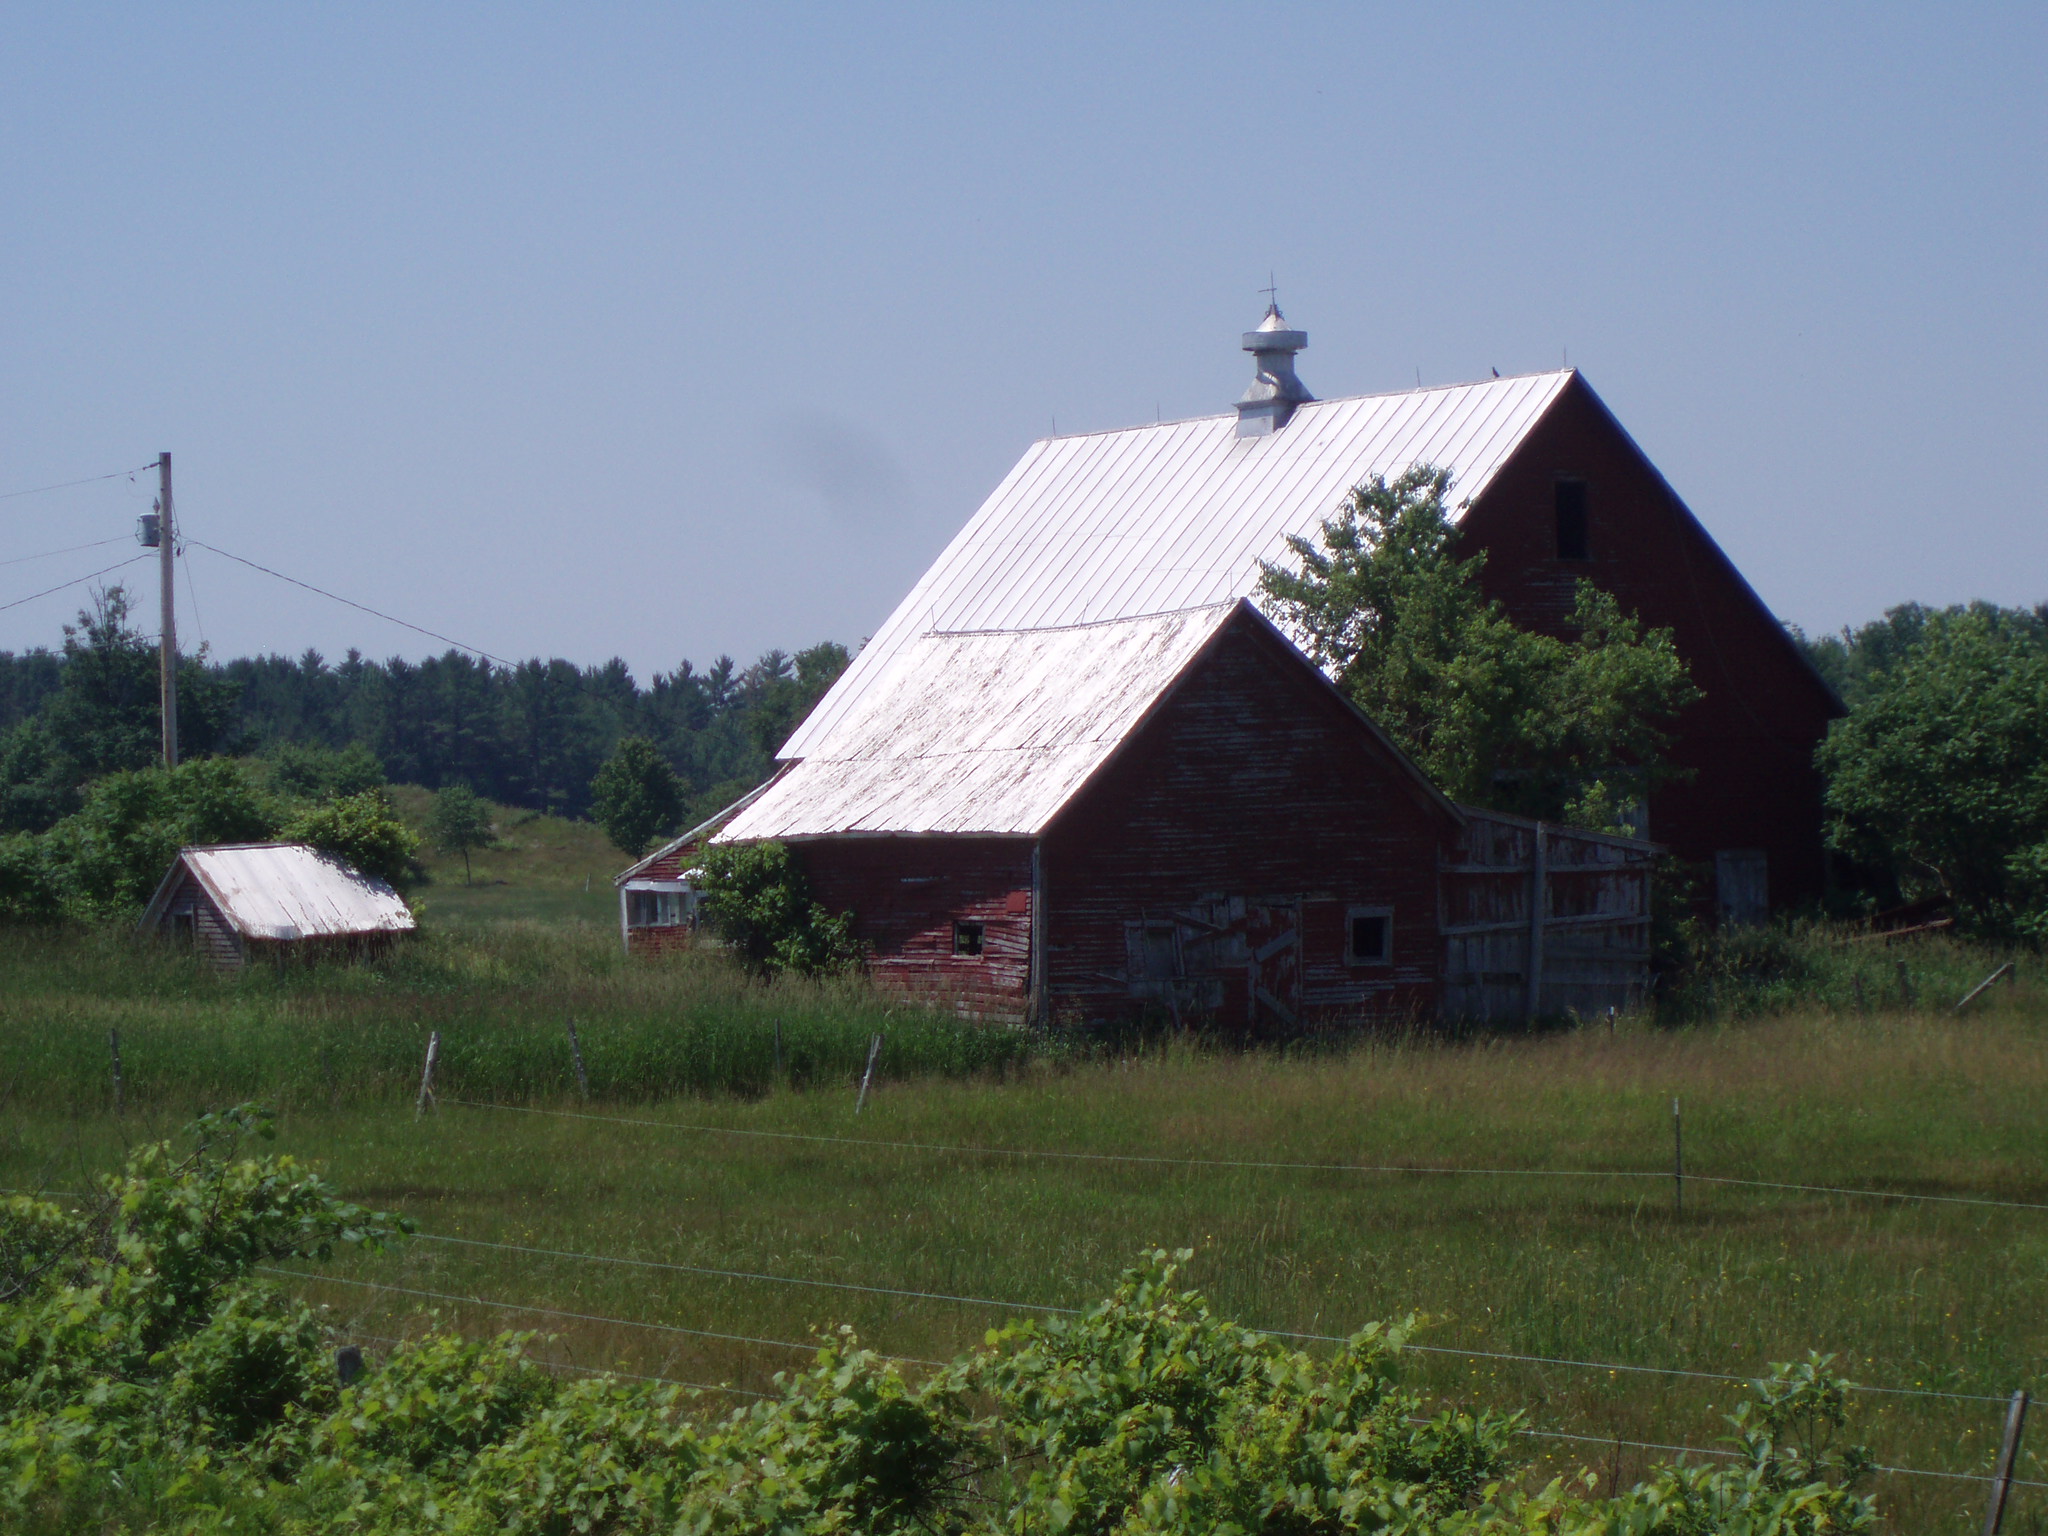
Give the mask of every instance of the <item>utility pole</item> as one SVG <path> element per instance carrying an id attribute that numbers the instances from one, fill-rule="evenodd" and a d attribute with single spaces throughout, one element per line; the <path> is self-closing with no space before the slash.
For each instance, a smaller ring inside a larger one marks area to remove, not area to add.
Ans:
<path id="1" fill-rule="evenodd" d="M 177 653 L 174 612 L 174 564 L 175 548 L 173 523 L 172 468 L 171 453 L 163 452 L 159 459 L 160 490 L 159 495 L 160 617 L 160 699 L 163 766 L 174 769 L 178 763 L 178 732 L 176 679 Z"/>

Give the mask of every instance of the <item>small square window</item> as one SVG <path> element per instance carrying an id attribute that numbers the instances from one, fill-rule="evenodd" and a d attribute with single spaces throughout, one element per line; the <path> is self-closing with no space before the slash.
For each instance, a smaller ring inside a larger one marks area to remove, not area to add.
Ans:
<path id="1" fill-rule="evenodd" d="M 1346 963 L 1353 966 L 1390 964 L 1392 959 L 1392 910 L 1386 907 L 1351 907 L 1346 913 Z"/>
<path id="2" fill-rule="evenodd" d="M 985 929 L 984 924 L 977 922 L 956 921 L 954 925 L 953 948 L 954 955 L 964 957 L 978 957 L 983 954 Z"/>
<path id="3" fill-rule="evenodd" d="M 1590 558 L 1587 485 L 1583 479 L 1558 479 L 1554 486 L 1556 533 L 1556 557 L 1561 560 L 1585 560 Z"/>

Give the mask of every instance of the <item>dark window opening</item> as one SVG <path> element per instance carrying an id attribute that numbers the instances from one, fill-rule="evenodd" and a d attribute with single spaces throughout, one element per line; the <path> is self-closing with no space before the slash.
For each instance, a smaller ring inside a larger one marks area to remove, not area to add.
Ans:
<path id="1" fill-rule="evenodd" d="M 1347 915 L 1347 963 L 1354 965 L 1389 964 L 1392 958 L 1392 913 L 1387 908 L 1351 908 Z"/>
<path id="2" fill-rule="evenodd" d="M 981 922 L 957 921 L 954 926 L 953 952 L 956 956 L 977 957 L 983 955 L 985 927 Z"/>
<path id="3" fill-rule="evenodd" d="M 1578 479 L 1561 479 L 1555 482 L 1556 556 L 1562 560 L 1584 560 L 1590 558 L 1586 482 Z"/>

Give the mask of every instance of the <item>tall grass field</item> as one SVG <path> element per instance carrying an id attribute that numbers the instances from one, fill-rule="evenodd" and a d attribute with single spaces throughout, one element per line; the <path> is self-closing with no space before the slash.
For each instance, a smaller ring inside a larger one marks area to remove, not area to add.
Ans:
<path id="1" fill-rule="evenodd" d="M 1626 1484 L 1673 1445 L 1713 1450 L 1746 1375 L 1819 1349 L 1857 1382 L 1907 1391 L 1858 1395 L 1858 1431 L 1883 1465 L 1957 1477 L 1878 1476 L 1890 1530 L 1978 1530 L 2006 1395 L 2048 1375 L 2048 1002 L 2030 965 L 1956 1015 L 1953 1002 L 1998 959 L 1956 944 L 1784 948 L 1722 978 L 1724 1008 L 1680 1028 L 1636 1018 L 1518 1037 L 1361 1039 L 1308 1052 L 1054 1051 L 1029 1036 L 887 1005 L 855 983 L 760 985 L 704 954 L 629 964 L 603 927 L 483 921 L 436 925 L 387 965 L 215 976 L 119 936 L 10 937 L 0 960 L 0 1183 L 67 1191 L 200 1109 L 254 1097 L 279 1105 L 282 1148 L 315 1160 L 352 1198 L 410 1214 L 421 1233 L 392 1252 L 283 1277 L 331 1308 L 336 1330 L 376 1351 L 434 1319 L 462 1330 L 539 1329 L 552 1360 L 759 1392 L 824 1328 L 847 1322 L 886 1353 L 939 1361 L 1027 1306 L 1078 1306 L 1102 1295 L 1142 1247 L 1191 1247 L 1191 1276 L 1228 1314 L 1264 1328 L 1341 1336 L 1374 1317 L 1425 1316 L 1411 1376 L 1445 1401 L 1526 1407 L 1533 1478 L 1582 1467 Z M 416 1117 L 413 1099 L 427 1031 L 442 1033 L 439 1109 Z M 2048 1488 L 2017 1488 L 2006 1530 L 2048 1530 Z M 1788 963 L 1824 980 L 1808 1003 L 1772 992 Z M 885 1036 L 876 1087 L 856 1114 L 856 1086 L 873 1035 Z M 108 1031 L 120 1031 L 124 1113 L 113 1113 Z M 589 1098 L 575 1084 L 565 1025 L 576 1019 Z M 2038 1424 L 2019 1475 L 2048 1483 Z M 1686 1182 L 1674 1181 L 1673 1099 L 1682 1112 Z"/>

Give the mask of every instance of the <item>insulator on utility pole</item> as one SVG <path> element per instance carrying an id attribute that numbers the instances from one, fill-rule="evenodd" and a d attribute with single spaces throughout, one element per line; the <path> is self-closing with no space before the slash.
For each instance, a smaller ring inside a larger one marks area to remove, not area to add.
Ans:
<path id="1" fill-rule="evenodd" d="M 175 546 L 173 514 L 171 453 L 163 452 L 159 459 L 160 488 L 157 513 L 157 541 L 160 570 L 160 697 L 163 766 L 168 769 L 178 766 L 178 736 L 176 678 L 177 655 L 174 608 L 174 566 Z"/>

